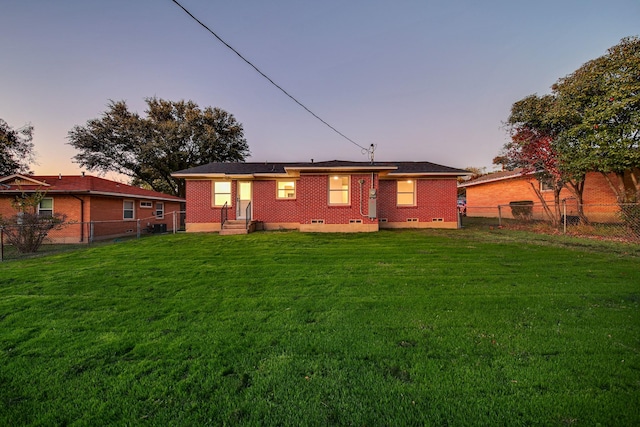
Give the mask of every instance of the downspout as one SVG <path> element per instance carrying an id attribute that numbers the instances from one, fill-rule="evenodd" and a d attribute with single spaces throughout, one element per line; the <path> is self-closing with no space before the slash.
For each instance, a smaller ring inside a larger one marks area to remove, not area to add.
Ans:
<path id="1" fill-rule="evenodd" d="M 80 221 L 81 225 L 80 236 L 80 242 L 84 242 L 84 199 L 81 198 L 72 194 L 70 195 L 80 201 Z"/>

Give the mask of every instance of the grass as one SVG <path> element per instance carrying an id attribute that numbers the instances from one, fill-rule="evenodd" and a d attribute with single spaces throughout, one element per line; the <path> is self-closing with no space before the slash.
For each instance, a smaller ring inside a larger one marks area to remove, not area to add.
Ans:
<path id="1" fill-rule="evenodd" d="M 256 233 L 246 236 L 166 235 L 0 264 L 0 425 L 382 425 L 638 425 L 640 418 L 640 251 L 635 246 L 490 229 L 480 225 L 452 231 L 384 231 L 372 234 L 304 234 L 293 232 Z"/>

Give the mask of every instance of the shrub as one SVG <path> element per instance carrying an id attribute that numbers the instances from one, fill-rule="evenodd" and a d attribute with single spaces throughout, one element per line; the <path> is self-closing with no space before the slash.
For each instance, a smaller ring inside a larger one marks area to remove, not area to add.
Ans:
<path id="1" fill-rule="evenodd" d="M 620 204 L 620 215 L 624 224 L 634 238 L 640 238 L 640 204 Z"/>
<path id="2" fill-rule="evenodd" d="M 37 191 L 28 195 L 24 193 L 12 201 L 12 205 L 17 212 L 17 214 L 7 219 L 0 216 L 0 225 L 3 229 L 4 239 L 12 245 L 21 253 L 32 253 L 38 250 L 51 230 L 56 229 L 60 229 L 66 218 L 66 215 L 56 214 L 42 214 L 38 213 L 38 207 L 45 196 L 45 192 Z"/>
<path id="3" fill-rule="evenodd" d="M 533 218 L 533 211 L 534 201 L 513 201 L 509 203 L 511 209 L 512 215 L 515 219 L 528 221 Z"/>

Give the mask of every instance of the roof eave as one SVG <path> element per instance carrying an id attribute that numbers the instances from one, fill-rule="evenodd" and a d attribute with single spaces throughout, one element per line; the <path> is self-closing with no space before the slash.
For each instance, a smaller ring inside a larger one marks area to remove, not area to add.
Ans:
<path id="1" fill-rule="evenodd" d="M 387 176 L 392 177 L 398 177 L 402 176 L 413 177 L 421 177 L 419 176 L 428 177 L 432 176 L 445 177 L 450 177 L 467 176 L 472 174 L 470 173 L 444 172 L 392 172 Z"/>
<path id="2" fill-rule="evenodd" d="M 296 171 L 308 173 L 319 172 L 325 173 L 330 172 L 377 172 L 390 171 L 397 170 L 397 166 L 295 166 L 291 167 L 285 167 L 286 172 L 292 171 Z"/>
<path id="3" fill-rule="evenodd" d="M 153 200 L 181 202 L 186 202 L 186 199 L 163 196 L 147 195 L 142 195 L 127 193 L 122 193 L 102 191 L 80 190 L 48 190 L 45 194 L 72 195 L 83 195 L 116 197 L 129 198 Z M 35 189 L 25 190 L 19 189 L 13 190 L 0 190 L 0 194 L 9 195 L 13 195 L 23 193 L 33 193 L 41 190 Z"/>

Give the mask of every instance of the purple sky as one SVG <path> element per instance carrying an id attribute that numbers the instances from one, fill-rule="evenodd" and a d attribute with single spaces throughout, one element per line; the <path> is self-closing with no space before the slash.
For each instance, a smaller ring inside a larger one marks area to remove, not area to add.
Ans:
<path id="1" fill-rule="evenodd" d="M 256 0 L 246 1 L 180 0 L 186 8 L 311 110 L 362 146 L 377 145 L 377 161 L 423 160 L 460 168 L 471 166 L 493 169 L 491 162 L 507 139 L 502 124 L 514 102 L 532 93 L 545 94 L 556 80 L 602 54 L 623 37 L 640 34 L 640 4 L 639 0 L 433 1 Z M 77 173 L 81 170 L 70 158 L 77 152 L 67 144 L 67 131 L 105 112 L 108 100 L 126 100 L 131 110 L 144 113 L 144 98 L 155 96 L 170 100 L 191 99 L 201 106 L 216 106 L 231 112 L 243 126 L 252 154 L 248 161 L 368 160 L 361 150 L 326 127 L 280 92 L 190 18 L 170 0 L 3 0 L 0 9 L 0 117 L 16 129 L 29 122 L 35 127 L 34 140 L 39 162 L 33 168 L 38 174 Z"/>

